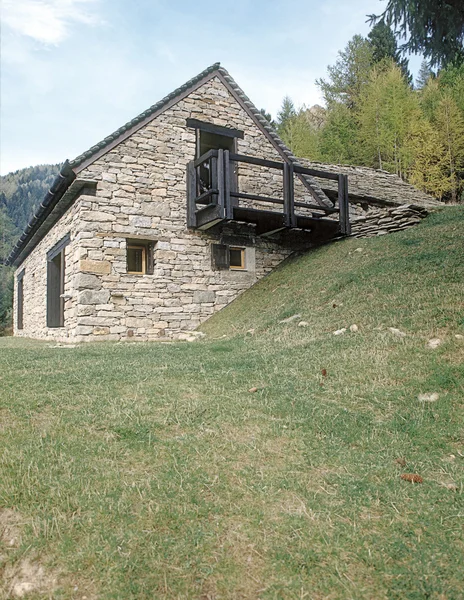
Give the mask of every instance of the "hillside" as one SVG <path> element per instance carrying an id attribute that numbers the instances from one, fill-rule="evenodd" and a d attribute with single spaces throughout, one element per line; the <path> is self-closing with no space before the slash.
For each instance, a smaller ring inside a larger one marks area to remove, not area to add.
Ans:
<path id="1" fill-rule="evenodd" d="M 461 598 L 464 587 L 464 543 L 462 525 L 464 490 L 464 305 L 464 209 L 448 207 L 409 231 L 367 240 L 344 240 L 288 262 L 202 326 L 208 337 L 197 343 L 91 344 L 67 348 L 45 343 L 8 338 L 0 339 L 1 452 L 0 587 L 14 598 L 28 588 L 33 598 L 122 598 L 275 599 L 279 598 L 346 599 Z M 411 483 L 400 475 L 419 475 L 423 483 Z M 442 340 L 436 348 L 427 347 L 431 337 Z"/>

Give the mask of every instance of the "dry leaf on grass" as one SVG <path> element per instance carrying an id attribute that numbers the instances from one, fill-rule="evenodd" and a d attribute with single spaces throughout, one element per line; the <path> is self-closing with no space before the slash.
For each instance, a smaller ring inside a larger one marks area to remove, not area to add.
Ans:
<path id="1" fill-rule="evenodd" d="M 324 367 L 321 371 L 322 376 L 326 377 L 327 375 L 327 371 Z"/>
<path id="2" fill-rule="evenodd" d="M 423 483 L 423 479 L 420 475 L 412 473 L 406 473 L 401 475 L 401 479 L 407 481 L 411 483 Z"/>
<path id="3" fill-rule="evenodd" d="M 406 466 L 406 460 L 403 458 L 397 458 L 395 461 L 397 464 L 403 467 Z"/>

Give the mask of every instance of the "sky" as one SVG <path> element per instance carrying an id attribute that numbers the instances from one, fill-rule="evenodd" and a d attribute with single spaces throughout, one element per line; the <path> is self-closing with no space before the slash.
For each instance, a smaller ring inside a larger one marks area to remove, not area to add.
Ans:
<path id="1" fill-rule="evenodd" d="M 80 154 L 213 63 L 220 61 L 258 108 L 264 108 L 275 117 L 285 95 L 289 95 L 297 106 L 324 103 L 314 80 L 326 76 L 327 65 L 335 63 L 338 53 L 355 34 L 367 35 L 370 28 L 365 15 L 382 12 L 387 0 L 235 0 L 231 3 L 181 0 L 1 0 L 1 76 L 0 173 L 4 174 L 31 165 L 62 162 Z M 410 57 L 410 69 L 416 75 L 420 65 L 420 57 Z"/>

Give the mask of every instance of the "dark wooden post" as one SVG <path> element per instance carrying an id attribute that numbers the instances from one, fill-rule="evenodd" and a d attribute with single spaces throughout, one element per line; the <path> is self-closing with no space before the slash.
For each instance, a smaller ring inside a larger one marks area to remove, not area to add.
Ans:
<path id="1" fill-rule="evenodd" d="M 285 162 L 283 166 L 283 181 L 284 203 L 284 215 L 285 225 L 288 227 L 296 227 L 296 221 L 294 207 L 294 178 L 293 165 Z"/>
<path id="2" fill-rule="evenodd" d="M 348 175 L 344 175 L 344 195 L 345 217 L 345 232 L 344 230 L 345 235 L 351 235 L 351 228 L 349 210 L 349 206 L 348 183 Z"/>
<path id="3" fill-rule="evenodd" d="M 338 197 L 339 219 L 339 226 L 341 234 L 345 234 L 345 204 L 344 183 L 345 183 L 343 174 L 338 174 Z"/>
<path id="4" fill-rule="evenodd" d="M 196 202 L 195 202 L 197 195 L 197 170 L 194 166 L 194 161 L 190 161 L 187 165 L 187 227 L 192 228 L 196 226 Z"/>
<path id="5" fill-rule="evenodd" d="M 229 154 L 230 156 L 229 150 L 224 150 L 223 158 L 224 162 L 224 193 L 225 215 L 225 219 L 233 219 L 233 209 L 231 203 L 231 198 L 230 194 L 231 190 L 231 170 L 230 161 Z"/>

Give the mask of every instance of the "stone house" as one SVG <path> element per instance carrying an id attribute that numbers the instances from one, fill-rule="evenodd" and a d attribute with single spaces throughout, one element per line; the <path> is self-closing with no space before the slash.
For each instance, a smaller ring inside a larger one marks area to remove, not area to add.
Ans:
<path id="1" fill-rule="evenodd" d="M 293 156 L 257 109 L 221 65 L 216 63 L 71 162 L 66 162 L 42 204 L 8 258 L 7 264 L 15 265 L 14 335 L 68 341 L 181 338 L 256 282 L 294 252 L 336 236 L 350 234 L 350 227 L 383 227 L 401 228 L 419 220 L 432 200 L 396 178 L 383 199 L 370 195 L 356 195 L 356 188 L 348 188 L 349 174 L 321 165 L 304 164 Z"/>

